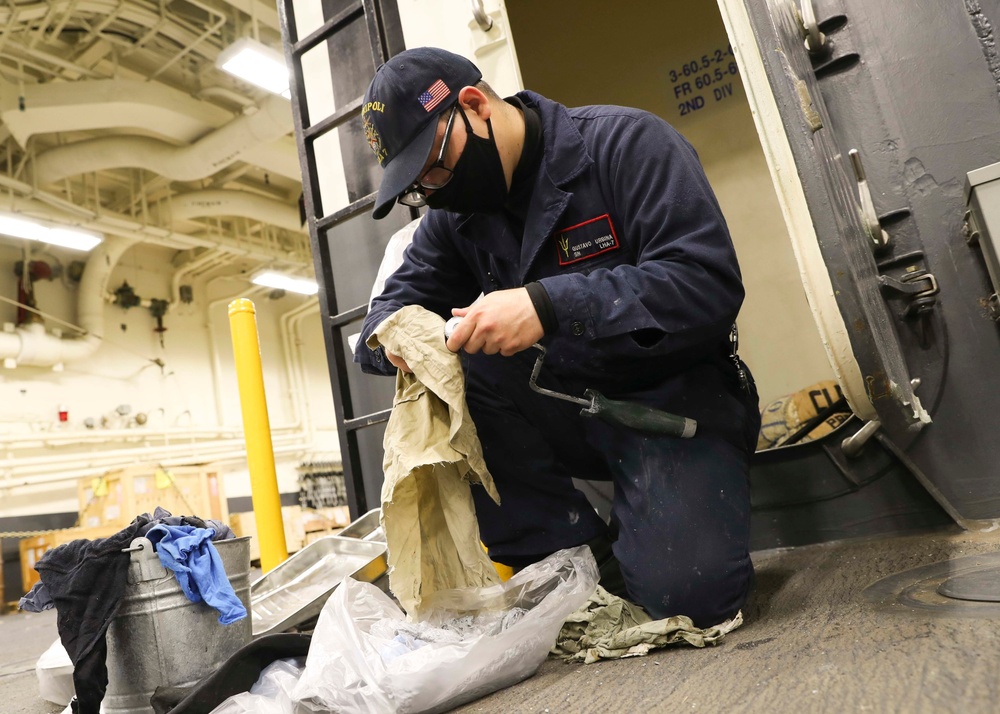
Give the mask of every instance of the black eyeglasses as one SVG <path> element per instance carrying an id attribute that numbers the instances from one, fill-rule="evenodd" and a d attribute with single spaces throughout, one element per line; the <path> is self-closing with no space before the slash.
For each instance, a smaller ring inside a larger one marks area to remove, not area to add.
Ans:
<path id="1" fill-rule="evenodd" d="M 447 150 L 458 104 L 452 107 L 445 129 L 441 146 L 436 161 L 404 192 L 397 199 L 400 204 L 415 207 L 422 207 L 426 205 L 426 190 L 436 191 L 446 186 L 453 176 L 452 170 L 444 166 L 444 156 Z"/>

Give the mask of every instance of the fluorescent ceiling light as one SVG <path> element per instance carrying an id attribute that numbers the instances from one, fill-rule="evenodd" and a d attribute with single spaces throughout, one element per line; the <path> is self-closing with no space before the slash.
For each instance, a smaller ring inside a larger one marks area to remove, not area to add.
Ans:
<path id="1" fill-rule="evenodd" d="M 284 56 L 279 52 L 254 39 L 247 37 L 237 41 L 219 54 L 216 64 L 219 68 L 243 80 L 261 88 L 286 97 L 290 97 L 289 82 L 289 75 Z"/>
<path id="2" fill-rule="evenodd" d="M 272 272 L 264 272 L 253 278 L 252 282 L 255 284 L 284 290 L 306 295 L 315 295 L 318 291 L 318 286 L 316 281 L 304 278 L 299 278 Z"/>
<path id="3" fill-rule="evenodd" d="M 51 244 L 67 248 L 84 251 L 89 251 L 98 245 L 102 239 L 96 235 L 72 229 L 56 228 L 52 228 L 42 240 Z"/>
<path id="4" fill-rule="evenodd" d="M 51 227 L 32 219 L 16 216 L 0 214 L 0 234 L 37 241 L 81 251 L 89 251 L 99 244 L 103 239 L 100 235 L 81 230 L 62 227 Z"/>

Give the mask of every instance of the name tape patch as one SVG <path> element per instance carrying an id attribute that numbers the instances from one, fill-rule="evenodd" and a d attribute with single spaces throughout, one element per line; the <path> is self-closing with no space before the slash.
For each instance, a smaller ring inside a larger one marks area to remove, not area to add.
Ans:
<path id="1" fill-rule="evenodd" d="M 554 235 L 559 263 L 562 267 L 571 264 L 597 256 L 606 252 L 620 248 L 620 244 L 611 222 L 608 213 L 560 230 Z"/>

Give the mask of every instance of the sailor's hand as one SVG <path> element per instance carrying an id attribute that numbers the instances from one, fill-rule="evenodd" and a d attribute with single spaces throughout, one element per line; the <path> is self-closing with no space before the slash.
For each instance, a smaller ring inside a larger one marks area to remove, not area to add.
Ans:
<path id="1" fill-rule="evenodd" d="M 386 357 L 391 364 L 401 371 L 407 373 L 412 373 L 412 369 L 408 365 L 406 361 L 401 357 L 387 350 L 385 350 Z"/>
<path id="2" fill-rule="evenodd" d="M 454 352 L 464 349 L 467 353 L 474 354 L 481 351 L 487 354 L 499 353 L 504 356 L 510 356 L 533 345 L 544 336 L 544 331 L 534 306 L 525 287 L 492 292 L 482 297 L 472 305 L 464 308 L 453 308 L 452 315 L 463 318 L 454 330 L 447 342 L 448 349 Z"/>

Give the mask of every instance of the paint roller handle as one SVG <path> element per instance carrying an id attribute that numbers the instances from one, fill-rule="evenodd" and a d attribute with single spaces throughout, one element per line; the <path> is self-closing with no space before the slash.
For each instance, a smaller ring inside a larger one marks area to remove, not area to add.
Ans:
<path id="1" fill-rule="evenodd" d="M 595 390 L 587 389 L 584 395 L 592 401 L 590 407 L 581 410 L 581 415 L 599 418 L 606 422 L 645 432 L 683 438 L 691 438 L 696 434 L 697 424 L 695 420 L 638 404 L 610 399 Z"/>
<path id="2" fill-rule="evenodd" d="M 450 318 L 446 323 L 444 330 L 444 336 L 446 341 L 450 338 L 454 331 L 460 323 L 463 318 L 458 316 Z"/>

